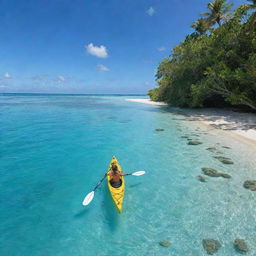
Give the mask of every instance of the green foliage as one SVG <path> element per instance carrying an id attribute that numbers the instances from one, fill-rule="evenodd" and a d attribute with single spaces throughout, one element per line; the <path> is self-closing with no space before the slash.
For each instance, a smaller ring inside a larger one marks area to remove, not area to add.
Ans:
<path id="1" fill-rule="evenodd" d="M 210 25 L 209 21 L 206 19 L 201 18 L 199 19 L 192 24 L 191 27 L 195 29 L 196 32 L 200 35 L 204 34 L 208 29 L 209 29 Z"/>
<path id="2" fill-rule="evenodd" d="M 256 109 L 256 27 L 255 12 L 249 11 L 248 5 L 241 5 L 238 9 L 234 11 L 232 17 L 215 30 L 208 27 L 208 32 L 206 33 L 204 20 L 200 19 L 192 25 L 196 32 L 186 37 L 186 39 L 174 48 L 171 55 L 160 63 L 156 74 L 156 78 L 158 82 L 158 88 L 150 90 L 148 94 L 152 100 L 163 101 L 176 106 L 187 107 L 200 107 L 207 106 L 214 98 L 214 104 L 219 105 L 226 102 L 233 105 L 239 104 L 246 105 Z M 223 13 L 227 14 L 227 10 L 231 7 L 225 1 L 215 0 L 211 3 L 221 3 Z"/>
<path id="3" fill-rule="evenodd" d="M 207 8 L 208 6 L 209 12 L 203 13 L 201 15 L 206 17 L 205 19 L 207 20 L 210 26 L 214 25 L 217 23 L 220 27 L 222 19 L 223 20 L 226 20 L 230 18 L 231 16 L 230 10 L 233 5 L 234 4 L 229 4 L 225 1 L 227 0 L 213 0 L 212 2 L 208 3 Z"/>

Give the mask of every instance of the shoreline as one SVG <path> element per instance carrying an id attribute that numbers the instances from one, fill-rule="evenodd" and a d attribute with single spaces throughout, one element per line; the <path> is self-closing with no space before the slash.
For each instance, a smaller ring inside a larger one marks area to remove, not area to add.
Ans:
<path id="1" fill-rule="evenodd" d="M 256 134 L 256 130 L 253 130 L 253 131 L 252 135 L 250 131 L 234 130 L 227 130 L 215 128 L 211 123 L 206 121 L 198 120 L 197 123 L 202 125 L 212 130 L 214 130 L 217 132 L 225 133 L 225 135 L 233 138 L 242 143 L 250 144 L 252 146 L 256 146 L 256 137 L 255 139 Z"/>
<path id="2" fill-rule="evenodd" d="M 233 112 L 229 110 L 207 109 L 180 109 L 179 114 L 183 114 L 187 116 L 189 121 L 194 121 L 204 125 L 212 129 L 224 132 L 229 136 L 236 138 L 245 142 L 248 142 L 256 146 L 256 115 L 249 113 L 241 113 Z M 148 104 L 158 106 L 168 106 L 168 104 L 161 102 L 155 102 L 148 99 L 125 99 L 128 101 L 139 103 Z"/>
<path id="3" fill-rule="evenodd" d="M 155 102 L 149 99 L 131 99 L 127 98 L 129 99 L 124 99 L 127 101 L 139 103 L 154 105 L 159 106 L 167 106 L 169 105 L 163 102 Z"/>

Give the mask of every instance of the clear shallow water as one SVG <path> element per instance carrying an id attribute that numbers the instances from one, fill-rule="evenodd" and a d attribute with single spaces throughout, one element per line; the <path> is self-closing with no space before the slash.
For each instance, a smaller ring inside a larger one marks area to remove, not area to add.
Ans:
<path id="1" fill-rule="evenodd" d="M 237 254 L 233 248 L 232 242 L 236 238 L 244 238 L 247 242 L 251 251 L 246 255 L 256 255 L 256 193 L 243 188 L 242 183 L 248 179 L 256 179 L 256 168 L 255 149 L 251 146 L 226 137 L 222 134 L 188 121 L 183 116 L 168 112 L 166 107 L 158 107 L 125 101 L 126 97 L 68 96 L 21 96 L 9 95 L 0 97 L 0 116 L 1 120 L 0 147 L 0 193 L 0 255 L 17 256 L 35 256 L 98 255 L 102 256 L 173 255 L 205 255 L 202 245 L 202 239 L 211 238 L 220 240 L 223 246 L 215 255 L 229 256 Z M 85 209 L 81 204 L 83 198 L 95 185 L 105 172 L 113 154 L 117 157 L 125 172 L 137 170 L 146 170 L 147 174 L 140 177 L 126 177 L 126 191 L 123 212 L 120 216 L 114 207 L 105 183 L 98 190 L 92 203 Z M 201 167 L 212 167 L 232 175 L 232 179 L 214 178 L 209 177 L 207 183 L 201 183 L 195 177 L 201 173 Z M 214 158 L 214 154 L 205 149 L 210 146 L 216 146 L 228 157 L 234 161 L 235 165 L 224 165 Z M 191 135 L 198 134 L 203 144 L 198 146 L 188 146 L 186 139 L 179 138 L 185 134 Z M 158 241 L 170 240 L 172 245 L 168 248 L 159 247 Z M 155 128 L 165 128 L 163 132 L 156 132 Z M 221 147 L 230 145 L 231 149 L 225 149 Z"/>

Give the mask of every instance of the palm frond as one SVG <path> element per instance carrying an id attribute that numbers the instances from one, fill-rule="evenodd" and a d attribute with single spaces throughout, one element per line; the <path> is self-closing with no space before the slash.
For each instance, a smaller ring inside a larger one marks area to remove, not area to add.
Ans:
<path id="1" fill-rule="evenodd" d="M 223 15 L 222 14 L 221 19 L 225 20 L 229 20 L 233 18 L 234 16 L 234 14 L 230 13 L 228 13 Z"/>
<path id="2" fill-rule="evenodd" d="M 225 13 L 229 12 L 231 8 L 232 8 L 234 4 L 232 2 L 231 4 L 227 4 L 223 9 L 223 13 Z"/>
<path id="3" fill-rule="evenodd" d="M 212 14 L 208 12 L 203 12 L 205 13 L 200 13 L 201 16 L 210 16 Z"/>

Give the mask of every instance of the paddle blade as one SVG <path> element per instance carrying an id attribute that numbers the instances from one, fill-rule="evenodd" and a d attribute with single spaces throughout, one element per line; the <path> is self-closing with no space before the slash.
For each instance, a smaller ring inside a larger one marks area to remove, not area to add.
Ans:
<path id="1" fill-rule="evenodd" d="M 87 195 L 84 199 L 82 204 L 85 206 L 86 206 L 93 200 L 94 196 L 94 191 L 93 191 L 88 194 Z"/>
<path id="2" fill-rule="evenodd" d="M 131 174 L 134 176 L 140 176 L 145 174 L 147 172 L 143 171 L 138 171 Z"/>

